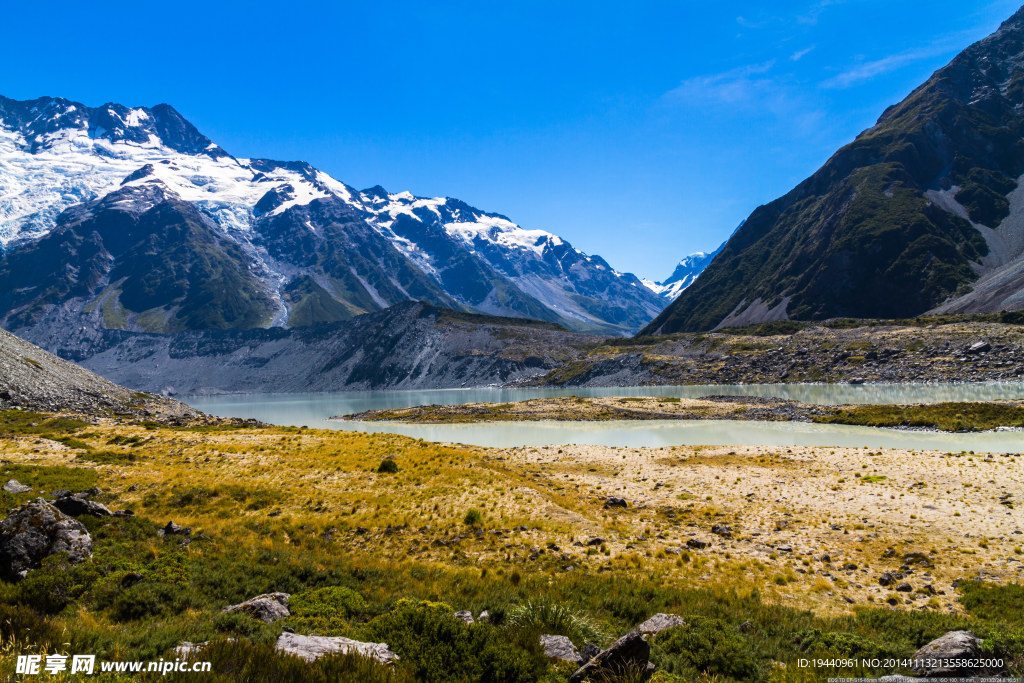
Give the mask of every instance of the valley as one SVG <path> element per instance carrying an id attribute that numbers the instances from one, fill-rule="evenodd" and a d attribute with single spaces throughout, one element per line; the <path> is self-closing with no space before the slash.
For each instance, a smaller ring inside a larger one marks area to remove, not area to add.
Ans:
<path id="1" fill-rule="evenodd" d="M 742 680 L 805 681 L 794 663 L 810 647 L 826 653 L 835 639 L 858 643 L 859 651 L 908 656 L 924 641 L 953 628 L 969 628 L 992 639 L 991 652 L 1020 657 L 1001 632 L 1020 600 L 1007 582 L 1020 581 L 1020 457 L 1013 455 L 827 448 L 714 447 L 612 448 L 581 446 L 493 449 L 437 444 L 396 436 L 263 426 L 166 426 L 101 419 L 67 425 L 36 415 L 3 413 L 5 474 L 33 488 L 32 493 L 0 493 L 8 508 L 38 495 L 34 489 L 99 487 L 98 502 L 134 511 L 133 518 L 81 517 L 95 540 L 93 560 L 72 569 L 48 564 L 0 595 L 0 611 L 32 626 L 37 644 L 56 636 L 74 619 L 71 648 L 101 641 L 126 657 L 156 657 L 180 641 L 212 643 L 191 656 L 212 657 L 218 670 L 258 657 L 269 671 L 290 671 L 291 663 L 269 649 L 283 629 L 386 641 L 401 658 L 393 669 L 351 657 L 301 664 L 309 678 L 358 671 L 369 680 L 403 680 L 428 675 L 431 648 L 487 637 L 488 649 L 455 652 L 445 666 L 474 677 L 501 656 L 521 680 L 563 680 L 573 669 L 543 657 L 535 639 L 543 628 L 603 646 L 656 611 L 681 614 L 692 629 L 727 646 L 719 665 L 724 675 Z M 219 614 L 222 607 L 271 590 L 291 593 L 292 615 L 268 625 L 248 616 Z M 695 673 L 697 650 L 653 636 L 652 656 L 664 682 Z M 397 624 L 446 623 L 455 610 L 490 613 L 492 622 L 454 627 L 424 644 Z M 575 615 L 561 626 L 539 611 L 529 626 L 517 620 L 523 604 Z M 52 592 L 40 614 L 14 604 L 39 589 Z M 186 538 L 155 534 L 168 520 L 191 530 Z M 246 645 L 226 648 L 225 638 L 243 636 Z M 113 582 L 130 587 L 113 596 L 107 587 Z M 853 673 L 838 667 L 814 675 Z M 395 603 L 398 595 L 428 602 Z"/>

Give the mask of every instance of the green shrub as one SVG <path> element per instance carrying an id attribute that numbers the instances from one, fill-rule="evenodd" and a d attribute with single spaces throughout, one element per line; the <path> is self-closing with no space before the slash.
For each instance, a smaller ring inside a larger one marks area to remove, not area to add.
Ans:
<path id="1" fill-rule="evenodd" d="M 478 509 L 472 508 L 467 511 L 463 521 L 467 525 L 476 526 L 482 523 L 483 517 L 481 512 Z"/>
<path id="2" fill-rule="evenodd" d="M 399 470 L 397 463 L 394 459 L 386 458 L 380 464 L 377 469 L 377 473 L 386 473 L 390 474 L 397 473 Z"/>
<path id="3" fill-rule="evenodd" d="M 469 625 L 453 617 L 452 608 L 442 603 L 418 602 L 403 598 L 392 611 L 371 620 L 366 629 L 368 637 L 375 641 L 387 643 L 401 657 L 397 667 L 417 680 L 433 682 L 468 681 L 513 683 L 539 680 L 547 668 L 547 662 L 536 641 L 523 641 L 514 637 L 515 633 L 486 624 Z"/>
<path id="4" fill-rule="evenodd" d="M 668 672 L 695 678 L 699 674 L 718 675 L 741 681 L 761 681 L 766 673 L 767 660 L 755 641 L 747 639 L 733 627 L 719 619 L 696 616 L 688 616 L 685 624 L 666 630 L 653 640 L 652 659 Z"/>
<path id="5" fill-rule="evenodd" d="M 962 596 L 960 602 L 967 611 L 974 616 L 987 620 L 1002 621 L 1012 624 L 1024 623 L 1024 586 L 1017 584 L 1000 585 L 976 581 L 970 581 L 961 586 Z"/>
<path id="6" fill-rule="evenodd" d="M 601 641 L 604 635 L 592 622 L 575 611 L 563 605 L 548 601 L 527 601 L 526 603 L 509 608 L 504 619 L 510 626 L 552 635 L 562 635 L 577 643 Z"/>
<path id="7" fill-rule="evenodd" d="M 339 635 L 347 635 L 350 630 L 350 619 L 366 614 L 368 607 L 365 601 L 359 593 L 346 587 L 332 586 L 299 593 L 292 596 L 289 601 L 289 608 L 291 615 L 285 623 L 300 633 L 334 636 Z"/>
<path id="8" fill-rule="evenodd" d="M 100 576 L 98 569 L 91 562 L 75 565 L 68 562 L 66 553 L 58 553 L 43 560 L 40 567 L 32 571 L 22 580 L 16 584 L 16 601 L 29 606 L 45 614 L 55 614 L 61 612 L 70 602 L 83 594 Z"/>
<path id="9" fill-rule="evenodd" d="M 338 654 L 325 656 L 313 662 L 276 652 L 272 642 L 254 644 L 243 640 L 216 640 L 190 657 L 194 661 L 210 661 L 212 666 L 211 674 L 174 673 L 163 676 L 154 676 L 151 680 L 188 682 L 200 679 L 217 683 L 243 681 L 247 683 L 336 683 L 342 681 L 358 681 L 362 683 L 411 683 L 413 679 L 399 668 L 381 664 L 372 659 L 353 654 L 347 655 Z"/>
<path id="10" fill-rule="evenodd" d="M 900 649 L 894 647 L 890 644 L 881 644 L 850 632 L 841 632 L 823 631 L 819 629 L 807 629 L 795 635 L 794 642 L 801 651 L 807 653 L 838 656 L 844 658 L 851 657 L 872 659 L 877 658 L 899 657 L 902 653 Z"/>

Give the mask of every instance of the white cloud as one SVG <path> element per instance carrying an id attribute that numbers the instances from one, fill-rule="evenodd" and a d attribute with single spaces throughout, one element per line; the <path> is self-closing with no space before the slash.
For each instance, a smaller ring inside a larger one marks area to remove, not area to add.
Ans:
<path id="1" fill-rule="evenodd" d="M 769 77 L 765 76 L 776 63 L 772 60 L 764 63 L 743 66 L 722 73 L 685 79 L 680 85 L 666 93 L 662 98 L 668 101 L 680 101 L 691 103 L 737 104 L 748 100 L 773 87 L 775 82 Z"/>
<path id="2" fill-rule="evenodd" d="M 964 33 L 960 32 L 940 39 L 927 46 L 920 47 L 858 64 L 824 81 L 821 85 L 826 88 L 834 88 L 839 89 L 854 86 L 916 62 L 941 56 L 955 54 L 963 48 L 966 38 Z"/>
<path id="3" fill-rule="evenodd" d="M 800 50 L 794 53 L 790 57 L 790 61 L 798 61 L 809 53 L 816 48 L 814 46 L 810 46 L 810 47 Z"/>

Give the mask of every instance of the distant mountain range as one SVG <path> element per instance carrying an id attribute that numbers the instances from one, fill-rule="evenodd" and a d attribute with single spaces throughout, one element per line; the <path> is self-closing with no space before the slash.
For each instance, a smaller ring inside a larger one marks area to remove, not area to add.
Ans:
<path id="1" fill-rule="evenodd" d="M 823 167 L 784 196 L 755 210 L 732 236 L 696 282 L 687 288 L 642 333 L 646 334 L 701 330 L 788 318 L 810 320 L 843 317 L 898 318 L 933 312 L 989 312 L 1024 309 L 1024 187 L 1019 183 L 1024 170 L 1024 8 L 991 35 L 966 49 L 904 100 L 886 110 L 875 125 L 833 155 Z"/>
<path id="2" fill-rule="evenodd" d="M 480 210 L 452 198 L 421 198 L 376 187 L 358 191 L 305 163 L 235 158 L 207 138 L 169 105 L 133 109 L 113 103 L 94 108 L 60 98 L 17 101 L 0 97 L 0 324 L 44 346 L 53 347 L 82 327 L 166 334 L 209 329 L 290 328 L 343 321 L 408 300 L 419 300 L 457 310 L 554 322 L 584 333 L 627 334 L 650 322 L 666 301 L 631 274 L 618 272 L 598 256 L 586 255 L 553 233 L 522 228 L 503 215 Z"/>
<path id="3" fill-rule="evenodd" d="M 712 252 L 696 252 L 685 257 L 679 262 L 671 275 L 665 280 L 661 282 L 655 282 L 643 279 L 645 286 L 670 301 L 674 300 L 682 291 L 691 285 L 706 268 L 722 248 L 724 244 Z"/>

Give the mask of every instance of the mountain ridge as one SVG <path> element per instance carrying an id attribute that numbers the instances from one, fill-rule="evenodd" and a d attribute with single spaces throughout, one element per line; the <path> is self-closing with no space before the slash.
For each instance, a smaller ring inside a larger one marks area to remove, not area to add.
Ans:
<path id="1" fill-rule="evenodd" d="M 454 198 L 421 198 L 376 187 L 360 192 L 306 163 L 236 158 L 217 146 L 168 105 L 130 108 L 112 103 L 93 108 L 57 97 L 20 101 L 1 98 L 0 107 L 0 280 L 13 295 L 0 300 L 0 322 L 14 329 L 37 324 L 43 317 L 76 314 L 83 322 L 167 334 L 187 329 L 305 325 L 344 320 L 406 300 L 421 300 L 456 309 L 547 320 L 588 332 L 624 334 L 641 328 L 664 304 L 632 274 L 617 272 L 598 256 L 588 256 L 549 231 L 524 229 L 500 214 L 483 211 Z M 125 254 L 153 254 L 156 233 L 136 230 L 120 234 L 101 225 L 139 225 L 131 214 L 156 219 L 154 201 L 173 222 L 188 224 L 186 249 L 161 267 L 169 271 L 167 295 L 144 304 L 141 297 L 124 291 L 120 277 L 139 280 L 150 273 L 121 260 Z M 58 289 L 32 282 L 32 274 L 48 265 L 32 258 L 33 250 L 64 265 Z M 207 286 L 188 275 L 195 269 L 219 275 Z M 225 281 L 243 294 L 230 297 Z M 139 236 L 132 246 L 122 242 Z"/>
<path id="2" fill-rule="evenodd" d="M 821 168 L 781 198 L 754 210 L 699 279 L 647 326 L 640 334 L 694 331 L 782 319 L 817 320 L 832 317 L 909 317 L 933 310 L 987 311 L 1014 310 L 1024 305 L 1020 292 L 1024 285 L 1024 201 L 1010 203 L 1024 169 L 1024 8 L 1003 23 L 995 33 L 967 48 L 899 103 L 886 109 L 876 124 L 834 154 Z"/>

